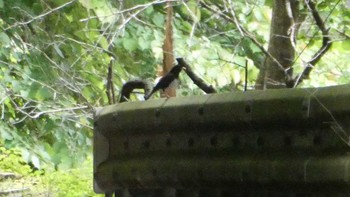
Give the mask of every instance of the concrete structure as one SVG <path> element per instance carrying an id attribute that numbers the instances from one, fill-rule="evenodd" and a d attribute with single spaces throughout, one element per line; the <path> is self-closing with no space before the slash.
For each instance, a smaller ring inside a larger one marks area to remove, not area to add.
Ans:
<path id="1" fill-rule="evenodd" d="M 115 192 L 119 196 L 273 196 L 295 196 L 304 195 L 327 196 L 350 196 L 350 156 L 349 152 L 350 98 L 350 85 L 308 89 L 286 89 L 240 92 L 162 99 L 153 99 L 148 101 L 123 103 L 97 109 L 95 113 L 94 132 L 94 183 L 95 191 L 109 196 Z"/>

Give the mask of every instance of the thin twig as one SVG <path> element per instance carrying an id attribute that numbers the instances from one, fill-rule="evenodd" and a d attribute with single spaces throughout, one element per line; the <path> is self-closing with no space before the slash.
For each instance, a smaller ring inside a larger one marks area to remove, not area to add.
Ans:
<path id="1" fill-rule="evenodd" d="M 290 34 L 289 38 L 292 46 L 293 46 L 294 50 L 296 47 L 296 33 L 297 29 L 293 13 L 292 8 L 292 6 L 290 0 L 286 0 L 286 6 L 285 4 L 287 11 L 287 13 L 291 23 L 291 25 L 289 29 L 289 34 Z"/>
<path id="2" fill-rule="evenodd" d="M 73 0 L 71 1 L 70 1 L 66 3 L 62 4 L 62 5 L 50 10 L 49 11 L 34 17 L 28 21 L 22 22 L 17 22 L 14 24 L 6 28 L 5 27 L 5 32 L 6 31 L 13 28 L 18 27 L 16 26 L 26 25 L 33 22 L 34 21 L 44 17 L 51 14 L 56 11 L 57 11 L 74 3 L 78 1 L 79 0 Z"/>
<path id="3" fill-rule="evenodd" d="M 321 48 L 315 53 L 310 61 L 306 62 L 306 66 L 302 73 L 297 76 L 294 81 L 294 87 L 298 86 L 304 79 L 308 79 L 311 72 L 314 67 L 331 47 L 332 43 L 330 39 L 330 35 L 328 33 L 328 28 L 327 30 L 323 21 L 316 8 L 316 7 L 315 3 L 310 0 L 305 0 L 305 4 L 306 3 L 308 8 L 311 12 L 318 28 L 321 30 L 323 39 Z"/>
<path id="4" fill-rule="evenodd" d="M 272 55 L 266 50 L 260 42 L 243 27 L 239 22 L 236 16 L 234 9 L 230 8 L 231 14 L 233 18 L 227 15 L 222 12 L 211 7 L 202 0 L 200 2 L 200 3 L 203 7 L 214 13 L 218 13 L 221 17 L 230 22 L 231 22 L 236 25 L 237 29 L 239 29 L 240 32 L 244 34 L 244 36 L 249 38 L 265 55 L 272 59 L 272 61 L 276 63 L 280 69 L 284 72 L 286 76 L 288 76 L 287 69 L 285 69 L 281 63 Z"/>
<path id="5" fill-rule="evenodd" d="M 38 112 L 33 115 L 27 114 L 30 118 L 34 119 L 38 118 L 42 115 L 47 114 L 60 112 L 67 111 L 80 110 L 84 109 L 88 109 L 90 107 L 86 106 L 79 106 L 77 107 L 65 108 L 50 110 Z"/>
<path id="6" fill-rule="evenodd" d="M 15 193 L 18 193 L 30 190 L 30 188 L 24 188 L 20 189 L 14 189 L 2 191 L 0 191 L 0 194 L 1 196 L 4 195 L 6 196 L 11 194 L 15 195 Z"/>
<path id="7" fill-rule="evenodd" d="M 72 38 L 61 36 L 63 35 L 55 35 L 55 37 L 61 38 L 69 41 L 74 42 L 81 45 L 85 45 L 88 48 L 93 48 L 98 49 L 107 54 L 111 56 L 115 59 L 117 59 L 116 55 L 112 52 L 96 45 L 94 45 L 80 41 L 77 40 Z"/>
<path id="8" fill-rule="evenodd" d="M 186 9 L 189 13 L 192 18 L 193 18 L 193 22 L 192 27 L 190 34 L 190 40 L 194 39 L 193 38 L 196 27 L 199 21 L 197 15 L 196 17 L 196 13 L 193 13 L 193 12 L 186 3 L 185 1 L 182 1 L 182 3 Z"/>
<path id="9" fill-rule="evenodd" d="M 116 13 L 115 14 L 127 12 L 131 11 L 136 10 L 135 12 L 131 14 L 128 18 L 124 19 L 123 23 L 118 27 L 118 31 L 115 31 L 115 32 L 112 36 L 110 40 L 109 46 L 113 43 L 116 37 L 119 33 L 120 31 L 124 29 L 127 24 L 128 23 L 134 18 L 138 17 L 136 16 L 138 15 L 149 7 L 154 5 L 159 4 L 170 2 L 176 2 L 176 0 L 163 0 L 159 1 L 156 1 L 144 4 L 138 5 L 128 9 L 122 10 L 124 11 L 119 11 Z"/>
<path id="10" fill-rule="evenodd" d="M 107 88 L 106 86 L 107 91 L 107 95 L 108 101 L 110 105 L 113 104 L 115 104 L 115 97 L 113 81 L 113 59 L 112 61 L 111 59 L 110 64 L 108 68 L 107 81 Z"/>
<path id="11" fill-rule="evenodd" d="M 350 137 L 348 133 L 344 130 L 340 123 L 338 122 L 336 118 L 332 113 L 321 101 L 315 94 L 317 92 L 317 88 L 314 92 L 310 92 L 309 99 L 312 97 L 313 98 L 317 101 L 324 110 L 328 113 L 331 118 L 333 122 L 332 122 L 330 127 L 341 140 L 348 146 L 350 146 L 350 142 L 349 141 Z"/>

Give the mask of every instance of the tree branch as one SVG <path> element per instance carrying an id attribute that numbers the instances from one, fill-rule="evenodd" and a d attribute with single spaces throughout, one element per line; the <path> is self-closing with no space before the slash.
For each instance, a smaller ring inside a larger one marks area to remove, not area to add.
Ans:
<path id="1" fill-rule="evenodd" d="M 178 58 L 176 59 L 178 63 L 178 64 L 186 69 L 186 73 L 196 85 L 206 93 L 208 94 L 216 92 L 214 88 L 212 86 L 208 86 L 205 82 L 194 73 L 189 65 L 185 62 L 183 58 Z"/>
<path id="2" fill-rule="evenodd" d="M 78 1 L 79 0 L 73 0 L 71 1 L 70 1 L 66 3 L 62 4 L 62 5 L 50 10 L 49 11 L 34 17 L 28 21 L 22 22 L 17 22 L 14 24 L 6 28 L 5 27 L 5 32 L 6 31 L 13 28 L 18 27 L 16 26 L 26 25 L 33 22 L 34 21 L 44 17 L 53 13 L 54 12 L 59 10 L 74 3 Z"/>
<path id="3" fill-rule="evenodd" d="M 310 0 L 305 0 L 305 2 L 308 8 L 311 12 L 318 27 L 321 30 L 323 39 L 321 48 L 314 54 L 311 60 L 306 63 L 306 67 L 302 72 L 302 73 L 297 76 L 294 80 L 294 87 L 298 86 L 302 81 L 309 78 L 310 73 L 314 67 L 320 60 L 323 56 L 331 47 L 332 43 L 330 39 L 330 37 L 328 33 L 328 29 L 326 29 L 325 25 L 316 8 L 315 3 Z"/>
<path id="4" fill-rule="evenodd" d="M 262 51 L 265 55 L 272 59 L 285 74 L 287 76 L 288 76 L 287 69 L 285 69 L 281 63 L 266 50 L 260 42 L 243 27 L 238 20 L 238 19 L 236 16 L 234 9 L 230 8 L 231 14 L 233 18 L 227 15 L 222 12 L 211 7 L 202 0 L 200 2 L 200 3 L 203 7 L 214 13 L 218 13 L 221 17 L 230 22 L 234 24 L 236 24 L 235 25 L 242 35 L 242 36 L 247 37 Z"/>
<path id="5" fill-rule="evenodd" d="M 115 94 L 113 82 L 113 59 L 112 61 L 111 59 L 110 64 L 108 68 L 107 83 L 107 88 L 106 86 L 107 91 L 106 91 L 108 99 L 109 104 L 115 104 Z"/>
<path id="6" fill-rule="evenodd" d="M 137 5 L 131 8 L 116 12 L 115 14 L 120 14 L 122 13 L 134 11 L 134 13 L 130 14 L 131 15 L 123 20 L 121 25 L 119 25 L 118 30 L 119 31 L 115 31 L 110 40 L 109 47 L 111 44 L 115 39 L 120 30 L 124 29 L 127 24 L 133 19 L 137 17 L 137 15 L 138 15 L 149 7 L 153 6 L 154 5 L 166 3 L 171 2 L 176 2 L 176 0 L 156 0 L 158 1 L 153 1 L 148 3 Z"/>

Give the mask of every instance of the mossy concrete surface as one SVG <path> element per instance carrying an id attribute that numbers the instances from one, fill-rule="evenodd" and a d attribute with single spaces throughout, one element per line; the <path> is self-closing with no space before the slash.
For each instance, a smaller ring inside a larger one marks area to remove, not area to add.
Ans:
<path id="1" fill-rule="evenodd" d="M 294 191 L 298 188 L 302 191 L 312 189 L 319 192 L 323 189 L 350 192 L 350 157 L 349 150 L 350 84 L 331 87 L 303 89 L 285 89 L 241 92 L 163 99 L 155 99 L 146 101 L 123 103 L 96 109 L 94 127 L 94 180 L 96 192 L 103 193 L 124 189 L 142 189 L 146 190 L 160 188 L 191 189 L 189 188 L 232 190 L 246 188 L 258 188 L 266 190 L 277 190 L 281 188 Z"/>

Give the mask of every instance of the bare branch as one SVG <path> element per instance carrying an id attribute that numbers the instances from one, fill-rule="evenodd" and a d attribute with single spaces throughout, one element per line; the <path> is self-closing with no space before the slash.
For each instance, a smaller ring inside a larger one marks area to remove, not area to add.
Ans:
<path id="1" fill-rule="evenodd" d="M 297 26 L 295 22 L 295 16 L 293 15 L 292 6 L 290 0 L 286 0 L 286 8 L 288 16 L 291 22 L 291 28 L 290 26 L 289 32 L 290 36 L 289 36 L 291 44 L 295 50 L 296 46 L 296 36 Z"/>
<path id="2" fill-rule="evenodd" d="M 189 7 L 185 1 L 182 1 L 182 3 L 186 9 L 189 13 L 193 20 L 193 22 L 190 34 L 190 39 L 193 39 L 194 33 L 197 25 L 199 21 L 198 17 L 195 15 L 198 13 L 193 13 L 193 12 Z"/>
<path id="3" fill-rule="evenodd" d="M 61 38 L 69 41 L 74 42 L 81 45 L 85 45 L 88 48 L 92 48 L 100 50 L 105 53 L 109 55 L 110 56 L 111 56 L 115 59 L 117 59 L 116 55 L 112 52 L 96 45 L 93 45 L 88 43 L 82 42 L 72 38 L 61 36 L 63 35 L 55 35 L 55 37 Z"/>
<path id="4" fill-rule="evenodd" d="M 323 21 L 316 8 L 315 3 L 310 0 L 305 0 L 305 2 L 308 8 L 311 12 L 318 27 L 321 30 L 323 39 L 321 48 L 314 54 L 311 60 L 306 63 L 306 67 L 301 74 L 298 75 L 294 80 L 294 87 L 298 86 L 304 79 L 308 79 L 310 74 L 310 73 L 314 67 L 320 60 L 323 56 L 331 47 L 332 43 L 330 39 L 330 37 Z"/>
<path id="5" fill-rule="evenodd" d="M 129 22 L 133 19 L 137 17 L 137 15 L 138 15 L 149 7 L 154 5 L 159 4 L 170 2 L 178 2 L 175 0 L 157 0 L 159 1 L 154 1 L 149 3 L 143 4 L 138 5 L 131 8 L 120 11 L 114 14 L 121 14 L 119 13 L 129 12 L 135 10 L 136 10 L 135 12 L 131 14 L 128 18 L 124 19 L 123 23 L 118 27 L 118 29 L 119 31 L 115 31 L 115 32 L 111 38 L 111 40 L 109 44 L 110 46 L 113 42 L 115 38 L 118 34 L 119 32 L 120 31 L 124 29 L 128 22 Z"/>
<path id="6" fill-rule="evenodd" d="M 2 196 L 5 195 L 3 196 L 8 196 L 12 194 L 13 195 L 18 194 L 16 193 L 21 193 L 23 196 L 23 192 L 26 191 L 30 190 L 30 188 L 25 187 L 27 188 L 17 189 L 11 189 L 3 191 L 0 191 L 0 195 Z"/>
<path id="7" fill-rule="evenodd" d="M 276 63 L 280 69 L 284 72 L 286 76 L 288 76 L 287 69 L 285 69 L 281 63 L 266 50 L 260 42 L 243 27 L 238 20 L 238 19 L 236 16 L 234 9 L 230 7 L 230 11 L 232 16 L 232 18 L 229 16 L 220 11 L 213 8 L 207 4 L 202 0 L 200 2 L 200 3 L 203 7 L 214 13 L 218 13 L 221 17 L 230 22 L 231 22 L 236 25 L 237 28 L 241 33 L 245 37 L 249 38 L 265 55 L 272 59 L 272 61 Z"/>
<path id="8" fill-rule="evenodd" d="M 112 61 L 111 59 L 110 64 L 108 68 L 107 85 L 106 90 L 107 88 L 107 96 L 109 104 L 113 104 L 117 103 L 115 101 L 115 94 L 113 82 L 113 59 Z"/>
<path id="9" fill-rule="evenodd" d="M 6 32 L 8 30 L 14 28 L 18 26 L 26 25 L 33 22 L 34 21 L 44 17 L 51 14 L 56 11 L 57 11 L 74 3 L 78 1 L 79 0 L 73 0 L 68 2 L 64 4 L 62 4 L 62 5 L 50 10 L 49 11 L 34 17 L 28 21 L 22 22 L 17 22 L 14 24 L 6 28 L 5 29 Z"/>
<path id="10" fill-rule="evenodd" d="M 90 107 L 88 106 L 77 106 L 79 107 L 63 108 L 59 109 L 55 109 L 51 110 L 43 111 L 38 112 L 33 115 L 31 115 L 29 116 L 33 119 L 35 119 L 41 116 L 42 115 L 52 113 L 54 113 L 66 111 L 71 111 L 78 110 L 87 109 Z"/>
<path id="11" fill-rule="evenodd" d="M 196 85 L 206 93 L 208 94 L 217 92 L 216 91 L 213 87 L 208 85 L 192 71 L 191 67 L 185 62 L 183 58 L 178 58 L 176 59 L 179 65 L 185 68 L 186 68 L 186 73 Z"/>

